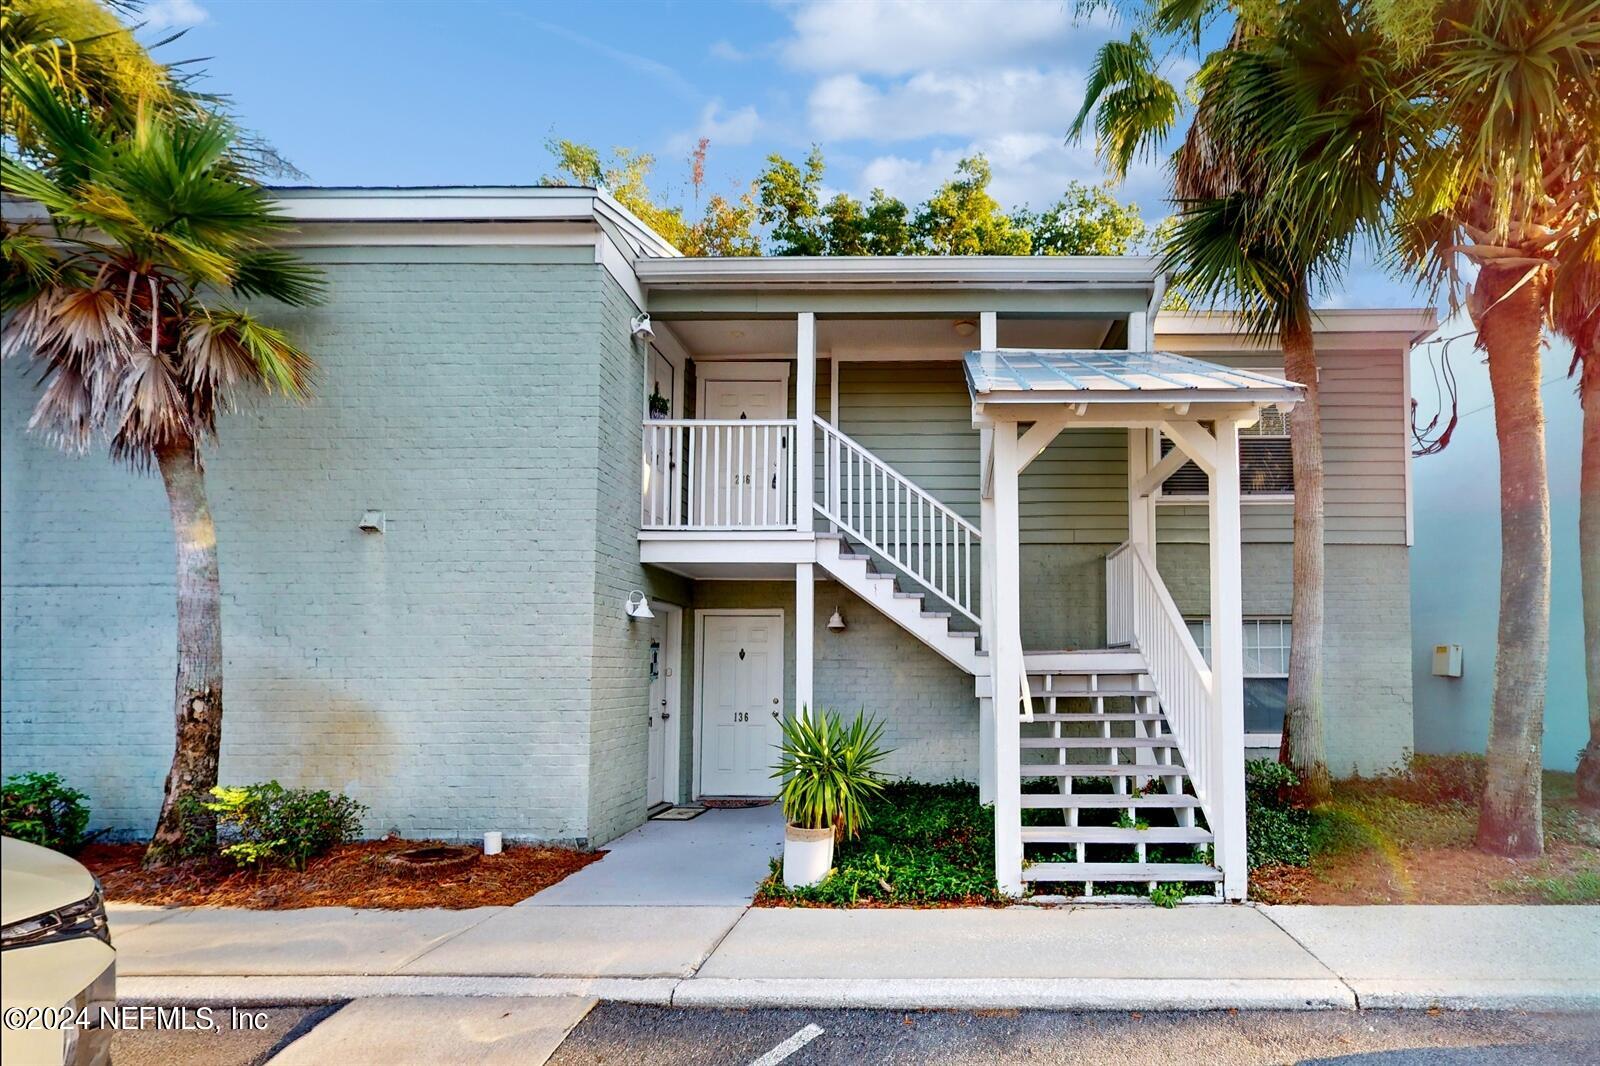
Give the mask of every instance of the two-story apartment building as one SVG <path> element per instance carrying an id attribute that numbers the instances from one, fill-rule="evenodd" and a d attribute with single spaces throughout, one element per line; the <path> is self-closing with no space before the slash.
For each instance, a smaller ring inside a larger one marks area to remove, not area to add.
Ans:
<path id="1" fill-rule="evenodd" d="M 1193 879 L 1244 893 L 1242 771 L 1246 749 L 1275 747 L 1288 668 L 1292 494 L 1286 427 L 1303 390 L 1282 378 L 1280 353 L 1241 341 L 1228 317 L 1161 312 L 1164 278 L 1145 258 L 685 259 L 602 193 L 577 189 L 302 190 L 283 191 L 296 249 L 329 273 L 326 305 L 276 315 L 320 362 L 318 396 L 303 407 L 266 402 L 227 419 L 207 464 L 221 553 L 227 679 L 223 777 L 343 788 L 371 806 L 370 830 L 602 843 L 640 823 L 652 805 L 704 797 L 770 795 L 778 718 L 820 707 L 881 717 L 894 773 L 925 780 L 976 779 L 997 814 L 996 872 L 1003 886 Z M 25 435 L 31 385 L 13 364 L 4 375 L 4 719 L 7 768 L 56 769 L 92 796 L 97 823 L 137 834 L 152 825 L 172 742 L 168 713 L 173 657 L 172 543 L 160 484 L 93 457 L 68 459 Z M 1317 331 L 1327 470 L 1327 743 L 1335 772 L 1389 767 L 1412 747 L 1406 353 L 1431 311 L 1325 312 Z"/>

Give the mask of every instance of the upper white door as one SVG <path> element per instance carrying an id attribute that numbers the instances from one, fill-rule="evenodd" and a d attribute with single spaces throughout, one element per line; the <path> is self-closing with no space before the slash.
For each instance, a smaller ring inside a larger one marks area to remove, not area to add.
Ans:
<path id="1" fill-rule="evenodd" d="M 783 513 L 780 504 L 788 490 L 787 438 L 776 431 L 741 430 L 737 427 L 711 428 L 705 446 L 712 451 L 707 469 L 715 472 L 715 477 L 703 483 L 714 498 L 706 500 L 706 513 L 715 517 L 712 524 L 728 526 L 757 526 L 778 524 Z M 784 380 L 709 380 L 704 382 L 702 419 L 746 421 L 784 419 L 787 413 L 787 386 Z"/>
<path id="2" fill-rule="evenodd" d="M 781 730 L 783 678 L 783 619 L 780 612 L 769 615 L 730 615 L 712 614 L 702 615 L 702 696 L 700 754 L 701 762 L 700 791 L 705 796 L 775 796 L 778 784 L 771 775 L 778 758 Z"/>

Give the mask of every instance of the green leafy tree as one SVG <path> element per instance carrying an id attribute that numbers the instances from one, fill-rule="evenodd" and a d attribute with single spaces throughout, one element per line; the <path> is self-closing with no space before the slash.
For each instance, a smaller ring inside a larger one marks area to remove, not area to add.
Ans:
<path id="1" fill-rule="evenodd" d="M 1074 181 L 1069 183 L 1062 197 L 1037 214 L 1025 206 L 1012 213 L 1016 225 L 1030 233 L 1032 254 L 1061 256 L 1094 255 L 1129 255 L 1145 241 L 1148 231 L 1136 204 L 1123 204 L 1112 195 L 1110 183 L 1090 185 Z"/>
<path id="2" fill-rule="evenodd" d="M 773 242 L 773 254 L 783 256 L 815 256 L 827 254 L 827 221 L 820 204 L 820 189 L 825 166 L 820 147 L 814 145 L 804 160 L 798 164 L 778 154 L 768 156 L 768 166 L 757 178 L 755 184 L 759 206 L 758 220 L 769 228 L 769 240 Z"/>
<path id="3" fill-rule="evenodd" d="M 1031 248 L 1030 234 L 1002 211 L 999 204 L 987 190 L 993 174 L 987 159 L 981 154 L 960 161 L 954 178 L 944 184 L 919 209 L 910 226 L 919 248 L 933 254 L 954 255 L 1028 255 Z"/>
<path id="4" fill-rule="evenodd" d="M 174 707 L 176 744 L 148 862 L 163 863 L 185 844 L 179 804 L 216 786 L 223 714 L 221 603 L 216 533 L 207 498 L 200 445 L 216 436 L 218 419 L 239 391 L 254 390 L 301 398 L 309 393 L 312 362 L 288 336 L 232 302 L 232 297 L 306 305 L 321 295 L 321 275 L 272 243 L 287 226 L 266 190 L 242 177 L 231 153 L 233 129 L 225 120 L 143 109 L 126 135 L 95 110 L 68 102 L 35 69 L 6 65 L 3 88 L 26 113 L 38 147 L 30 163 L 0 156 L 0 184 L 7 195 L 38 204 L 48 221 L 17 223 L 11 208 L 1 240 L 5 354 L 29 357 L 40 369 L 43 389 L 29 426 L 63 448 L 78 452 L 105 438 L 113 458 L 139 469 L 159 469 L 166 489 L 177 547 L 177 665 Z"/>
<path id="5" fill-rule="evenodd" d="M 581 186 L 603 189 L 634 215 L 687 256 L 749 256 L 761 254 L 760 241 L 754 230 L 758 209 L 750 190 L 730 196 L 711 195 L 699 218 L 692 220 L 684 208 L 653 192 L 648 183 L 656 164 L 655 156 L 626 147 L 614 147 L 608 160 L 593 145 L 554 137 L 545 144 L 556 161 L 556 173 L 541 178 L 541 186 Z M 697 196 L 704 183 L 704 164 L 709 141 L 702 138 L 690 157 L 692 186 Z"/>

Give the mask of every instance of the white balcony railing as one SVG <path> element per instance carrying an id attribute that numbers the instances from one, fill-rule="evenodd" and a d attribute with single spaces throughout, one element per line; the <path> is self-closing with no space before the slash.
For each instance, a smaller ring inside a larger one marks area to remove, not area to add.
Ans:
<path id="1" fill-rule="evenodd" d="M 815 509 L 841 530 L 862 543 L 973 622 L 980 621 L 975 593 L 980 588 L 974 572 L 975 552 L 980 536 L 977 528 L 845 434 L 819 418 L 815 422 L 817 438 L 822 447 L 823 487 Z"/>
<path id="2" fill-rule="evenodd" d="M 651 420 L 643 423 L 643 474 L 641 527 L 648 530 L 793 530 L 798 528 L 795 486 L 795 450 L 796 424 L 794 420 Z"/>
<path id="3" fill-rule="evenodd" d="M 1133 646 L 1142 654 L 1196 794 L 1204 806 L 1217 801 L 1219 731 L 1211 673 L 1146 550 L 1131 542 L 1122 544 L 1107 557 L 1107 614 L 1109 644 Z M 1208 810 L 1208 818 L 1220 845 L 1222 820 Z"/>

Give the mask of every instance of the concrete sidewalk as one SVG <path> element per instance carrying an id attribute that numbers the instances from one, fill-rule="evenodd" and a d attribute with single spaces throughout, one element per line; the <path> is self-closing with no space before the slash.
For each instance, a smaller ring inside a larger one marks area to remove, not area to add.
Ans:
<path id="1" fill-rule="evenodd" d="M 1242 907 L 1195 905 L 1165 911 L 1150 906 L 918 910 L 817 910 L 613 905 L 359 912 L 338 907 L 278 912 L 112 907 L 121 994 L 130 1002 L 312 1002 L 383 996 L 576 996 L 673 1005 L 926 1008 L 1193 1009 L 1288 1009 L 1402 1007 L 1600 1010 L 1600 907 Z"/>

